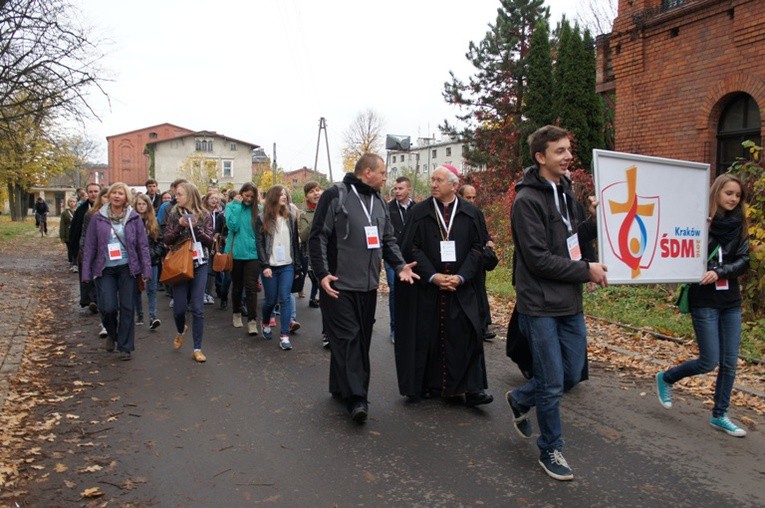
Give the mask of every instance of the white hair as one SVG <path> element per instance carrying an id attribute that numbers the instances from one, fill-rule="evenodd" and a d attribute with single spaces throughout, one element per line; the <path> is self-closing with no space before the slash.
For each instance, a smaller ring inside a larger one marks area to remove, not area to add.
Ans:
<path id="1" fill-rule="evenodd" d="M 444 170 L 447 174 L 447 182 L 452 183 L 459 183 L 459 178 L 454 173 L 444 166 L 439 166 L 433 171 L 436 171 L 440 169 Z"/>

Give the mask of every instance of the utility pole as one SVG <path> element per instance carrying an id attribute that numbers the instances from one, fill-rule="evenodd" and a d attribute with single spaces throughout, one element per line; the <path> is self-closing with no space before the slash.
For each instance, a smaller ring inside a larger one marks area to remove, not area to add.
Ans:
<path id="1" fill-rule="evenodd" d="M 277 159 L 276 144 L 274 141 L 273 146 L 273 159 L 272 166 L 273 180 L 275 183 L 275 178 L 277 170 Z"/>
<path id="2" fill-rule="evenodd" d="M 323 130 L 324 136 L 325 138 L 327 155 L 329 172 L 329 178 L 330 182 L 333 182 L 333 178 L 332 174 L 331 163 L 326 125 L 326 121 L 324 117 L 320 117 L 319 126 L 317 141 L 317 145 L 316 149 L 314 167 L 313 166 L 314 171 L 317 171 L 317 167 L 320 144 L 321 134 Z"/>

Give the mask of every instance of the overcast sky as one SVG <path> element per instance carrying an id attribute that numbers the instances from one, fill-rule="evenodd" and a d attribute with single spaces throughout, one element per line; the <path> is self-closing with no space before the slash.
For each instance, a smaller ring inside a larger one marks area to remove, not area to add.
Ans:
<path id="1" fill-rule="evenodd" d="M 98 35 L 109 40 L 102 63 L 112 79 L 105 86 L 112 105 L 98 98 L 92 101 L 102 121 L 88 123 L 86 135 L 99 143 L 98 162 L 107 162 L 105 137 L 166 122 L 195 130 L 209 130 L 264 147 L 270 157 L 276 142 L 278 164 L 287 170 L 314 166 L 320 116 L 327 120 L 333 174 L 336 179 L 342 170 L 340 156 L 344 131 L 359 112 L 371 107 L 384 118 L 386 134 L 440 137 L 437 127 L 445 119 L 454 120 L 455 110 L 444 102 L 441 93 L 451 70 L 464 79 L 472 72 L 465 55 L 469 42 L 482 40 L 489 24 L 495 21 L 499 0 L 259 0 L 255 1 L 137 0 L 122 2 L 107 0 L 74 0 Z M 565 14 L 575 19 L 575 1 L 549 0 L 552 26 Z M 327 174 L 327 155 L 323 137 L 317 168 Z"/>

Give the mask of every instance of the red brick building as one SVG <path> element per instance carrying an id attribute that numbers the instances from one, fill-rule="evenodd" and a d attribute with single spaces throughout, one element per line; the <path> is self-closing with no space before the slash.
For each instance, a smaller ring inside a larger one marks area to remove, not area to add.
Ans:
<path id="1" fill-rule="evenodd" d="M 742 153 L 741 142 L 749 138 L 761 145 L 765 128 L 765 67 L 761 64 L 765 51 L 765 3 L 761 0 L 619 0 L 617 17 L 614 21 L 612 33 L 598 38 L 598 90 L 602 93 L 615 92 L 615 113 L 616 151 L 710 163 L 714 172 L 723 170 Z"/>
<path id="2" fill-rule="evenodd" d="M 149 177 L 149 158 L 144 152 L 147 143 L 159 141 L 193 133 L 194 131 L 168 123 L 161 124 L 107 137 L 108 147 L 108 153 L 109 179 L 108 184 L 121 181 L 133 186 L 142 186 Z"/>
<path id="3" fill-rule="evenodd" d="M 310 181 L 319 181 L 322 175 L 314 170 L 304 167 L 299 169 L 283 173 L 283 182 L 295 190 L 302 190 L 304 184 Z"/>

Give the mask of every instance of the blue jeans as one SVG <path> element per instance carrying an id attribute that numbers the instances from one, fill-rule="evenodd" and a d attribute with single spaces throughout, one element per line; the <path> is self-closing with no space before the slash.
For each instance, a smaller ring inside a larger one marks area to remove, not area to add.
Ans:
<path id="1" fill-rule="evenodd" d="M 152 278 L 146 281 L 146 291 L 148 302 L 149 321 L 153 321 L 157 316 L 157 299 L 158 275 L 159 267 L 156 265 L 152 265 Z M 135 306 L 136 314 L 141 321 L 144 316 L 143 311 L 142 294 L 136 290 L 136 302 Z"/>
<path id="2" fill-rule="evenodd" d="M 275 267 L 271 267 L 272 277 L 261 276 L 265 296 L 262 308 L 262 315 L 264 319 L 271 316 L 278 300 L 280 307 L 280 335 L 289 335 L 289 326 L 290 322 L 289 318 L 292 314 L 292 300 L 290 291 L 294 277 L 294 266 L 291 264 Z"/>
<path id="3" fill-rule="evenodd" d="M 188 281 L 173 286 L 173 312 L 177 333 L 184 333 L 187 306 L 190 306 L 192 317 L 192 330 L 194 349 L 201 349 L 204 330 L 204 297 L 207 280 L 208 264 L 202 264 L 194 269 L 194 278 Z"/>
<path id="4" fill-rule="evenodd" d="M 389 289 L 389 302 L 390 328 L 391 335 L 394 335 L 395 328 L 394 295 L 394 288 L 396 277 L 395 270 L 388 262 L 384 262 L 385 271 Z"/>
<path id="5" fill-rule="evenodd" d="M 118 352 L 134 352 L 134 335 L 135 331 L 134 312 L 136 285 L 136 279 L 131 276 L 129 266 L 126 264 L 113 267 L 105 267 L 101 276 L 96 278 L 93 282 L 97 293 L 98 306 L 102 323 L 106 329 L 108 336 L 115 340 Z"/>
<path id="6" fill-rule="evenodd" d="M 557 317 L 538 317 L 519 314 L 519 323 L 521 331 L 529 340 L 533 363 L 533 377 L 524 385 L 512 391 L 513 399 L 525 410 L 535 406 L 540 433 L 537 444 L 541 451 L 552 448 L 562 450 L 560 414 L 560 401 L 564 392 L 569 390 L 580 381 L 587 357 L 585 321 L 582 312 L 574 315 Z"/>
<path id="7" fill-rule="evenodd" d="M 713 416 L 718 417 L 726 413 L 729 406 L 732 389 L 734 384 L 741 336 L 741 323 L 742 319 L 741 306 L 727 309 L 705 308 L 691 308 L 692 321 L 699 349 L 699 355 L 697 359 L 687 361 L 666 371 L 663 379 L 668 383 L 674 383 L 683 378 L 712 371 L 719 363 L 719 368 L 715 386 Z"/>

